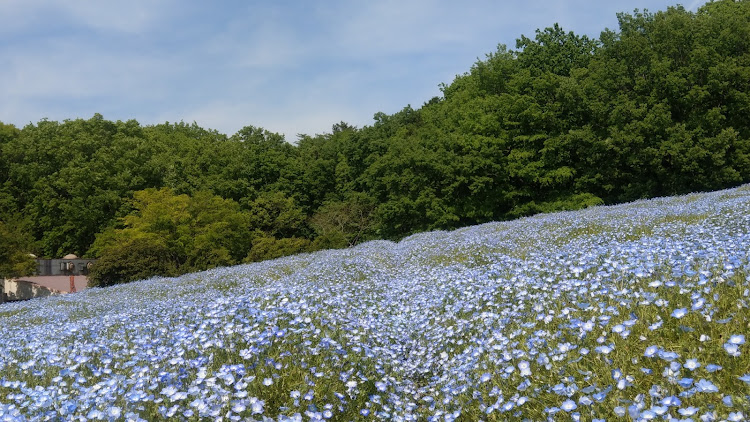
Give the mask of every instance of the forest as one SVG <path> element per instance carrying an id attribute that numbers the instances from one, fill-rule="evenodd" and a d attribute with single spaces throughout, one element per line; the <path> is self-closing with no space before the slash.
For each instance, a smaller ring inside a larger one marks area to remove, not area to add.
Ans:
<path id="1" fill-rule="evenodd" d="M 541 213 L 736 186 L 750 181 L 750 0 L 708 2 L 695 13 L 678 6 L 654 13 L 642 11 L 618 14 L 618 30 L 604 30 L 597 39 L 567 31 L 557 24 L 518 39 L 514 49 L 502 45 L 441 88 L 442 94 L 415 108 L 407 106 L 393 115 L 377 112 L 371 125 L 359 128 L 341 121 L 325 134 L 301 134 L 294 141 L 256 126 L 247 126 L 231 136 L 185 122 L 143 125 L 136 121 L 110 121 L 97 114 L 87 120 L 42 121 L 19 128 L 0 122 L 0 275 L 18 275 L 30 271 L 28 253 L 54 258 L 70 253 L 99 259 L 91 274 L 90 285 L 107 285 L 159 275 L 166 276 L 329 248 L 342 248 L 373 239 L 397 239 L 426 230 L 444 230 Z"/>

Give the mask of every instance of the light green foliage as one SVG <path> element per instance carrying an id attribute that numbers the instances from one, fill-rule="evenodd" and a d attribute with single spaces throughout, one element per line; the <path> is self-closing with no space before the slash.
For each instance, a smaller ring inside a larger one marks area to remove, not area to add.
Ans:
<path id="1" fill-rule="evenodd" d="M 132 259 L 148 261 L 141 264 L 146 268 L 157 268 L 161 270 L 148 275 L 169 275 L 175 272 L 181 273 L 206 269 L 222 265 L 229 265 L 240 262 L 250 248 L 251 234 L 249 228 L 250 216 L 242 211 L 236 202 L 204 192 L 198 192 L 193 196 L 177 195 L 169 189 L 164 188 L 159 190 L 151 189 L 135 192 L 132 206 L 134 211 L 122 219 L 123 228 L 112 228 L 100 235 L 93 246 L 91 253 L 102 258 L 105 262 L 114 261 L 114 257 L 123 258 L 132 249 L 137 256 Z M 149 271 L 134 270 L 134 274 L 141 276 Z"/>
<path id="2" fill-rule="evenodd" d="M 279 239 L 263 235 L 260 235 L 253 240 L 251 249 L 243 262 L 254 262 L 278 258 L 284 256 L 292 255 L 307 251 L 311 249 L 311 243 L 309 239 L 292 237 Z"/>

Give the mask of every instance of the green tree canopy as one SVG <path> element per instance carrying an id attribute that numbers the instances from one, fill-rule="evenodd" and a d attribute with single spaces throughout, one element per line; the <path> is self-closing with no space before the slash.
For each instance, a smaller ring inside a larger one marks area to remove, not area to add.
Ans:
<path id="1" fill-rule="evenodd" d="M 181 272 L 201 270 L 222 265 L 229 265 L 240 262 L 245 256 L 250 247 L 251 235 L 249 224 L 249 215 L 241 210 L 236 202 L 205 192 L 197 192 L 193 197 L 185 194 L 178 195 L 168 188 L 135 191 L 132 206 L 133 212 L 121 219 L 122 227 L 109 229 L 98 236 L 92 248 L 92 253 L 106 260 L 107 256 L 122 254 L 124 250 L 135 249 L 139 251 L 160 250 L 171 266 Z"/>

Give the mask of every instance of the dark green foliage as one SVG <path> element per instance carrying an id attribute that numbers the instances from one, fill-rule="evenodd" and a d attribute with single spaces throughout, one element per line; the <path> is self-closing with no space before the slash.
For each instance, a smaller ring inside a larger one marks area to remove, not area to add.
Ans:
<path id="1" fill-rule="evenodd" d="M 306 216 L 298 206 L 293 198 L 287 197 L 283 192 L 267 192 L 261 194 L 253 201 L 247 204 L 249 219 L 249 226 L 264 233 L 266 236 L 281 238 L 286 237 L 290 237 L 307 232 L 306 227 Z"/>
<path id="2" fill-rule="evenodd" d="M 317 244 L 318 248 L 338 248 L 356 245 L 362 241 L 372 237 L 376 227 L 375 204 L 373 199 L 362 193 L 350 193 L 345 200 L 329 202 L 320 207 L 312 218 L 311 223 L 318 235 Z"/>
<path id="3" fill-rule="evenodd" d="M 5 278 L 15 277 L 32 274 L 36 269 L 36 262 L 29 253 L 31 241 L 30 236 L 14 225 L 5 223 L 0 220 L 0 282 Z"/>
<path id="4" fill-rule="evenodd" d="M 735 186 L 750 181 L 750 0 L 708 2 L 694 14 L 679 6 L 655 13 L 637 11 L 618 15 L 619 27 L 593 39 L 566 31 L 558 25 L 537 31 L 533 39 L 521 35 L 514 51 L 502 46 L 442 88 L 443 96 L 428 100 L 419 110 L 408 106 L 393 115 L 375 113 L 373 125 L 359 129 L 343 122 L 333 125 L 331 133 L 312 136 L 302 135 L 294 146 L 278 135 L 250 125 L 231 136 L 184 123 L 143 126 L 134 121 L 110 122 L 97 115 L 90 119 L 55 122 L 44 120 L 20 129 L 0 123 L 0 217 L 31 233 L 34 251 L 49 256 L 73 253 L 104 257 L 107 241 L 145 251 L 147 245 L 129 243 L 145 233 L 158 236 L 178 272 L 323 248 L 350 246 L 373 237 L 396 239 L 422 230 L 445 229 L 545 212 Z"/>
<path id="5" fill-rule="evenodd" d="M 582 68 L 587 66 L 598 46 L 598 42 L 585 36 L 577 36 L 572 32 L 566 32 L 556 23 L 555 26 L 536 31 L 536 38 L 532 40 L 524 36 L 517 40 L 516 47 L 521 52 L 516 56 L 520 67 L 529 70 L 533 73 L 540 74 L 550 73 L 562 76 L 569 76 L 573 69 Z"/>
<path id="6" fill-rule="evenodd" d="M 102 287 L 157 276 L 172 276 L 178 274 L 178 270 L 171 252 L 165 243 L 155 236 L 145 236 L 127 240 L 122 243 L 112 244 L 91 269 L 89 276 L 89 286 L 95 286 Z"/>

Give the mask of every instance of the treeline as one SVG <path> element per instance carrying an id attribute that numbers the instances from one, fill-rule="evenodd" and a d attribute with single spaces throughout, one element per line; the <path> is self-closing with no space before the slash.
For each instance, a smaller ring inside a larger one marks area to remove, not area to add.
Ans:
<path id="1" fill-rule="evenodd" d="M 396 239 L 419 231 L 452 228 L 539 213 L 729 187 L 750 181 L 750 0 L 709 2 L 695 13 L 677 7 L 656 13 L 619 14 L 619 31 L 605 30 L 597 40 L 567 32 L 557 25 L 537 32 L 534 38 L 520 37 L 514 51 L 502 46 L 442 88 L 442 94 L 415 110 L 409 106 L 392 115 L 377 113 L 371 126 L 356 128 L 340 122 L 327 134 L 300 137 L 293 145 L 278 135 L 250 125 L 231 136 L 184 123 L 143 126 L 135 121 L 108 121 L 97 115 L 88 120 L 44 121 L 21 128 L 0 124 L 0 227 L 14 238 L 15 245 L 49 257 L 70 253 L 101 258 L 93 278 L 103 285 L 156 274 L 166 275 L 320 249 L 349 246 L 371 238 Z"/>

